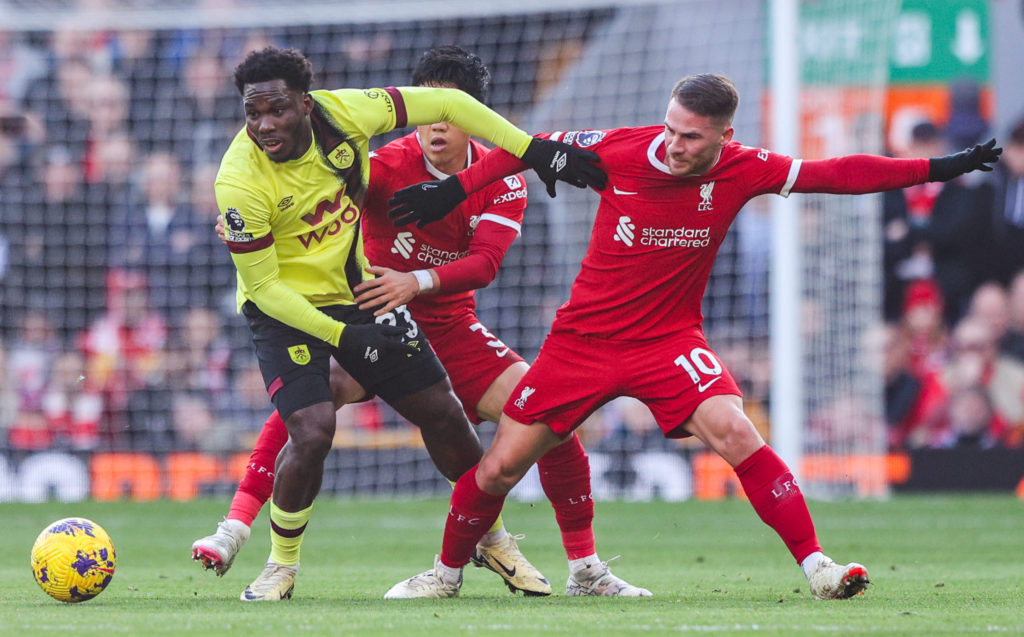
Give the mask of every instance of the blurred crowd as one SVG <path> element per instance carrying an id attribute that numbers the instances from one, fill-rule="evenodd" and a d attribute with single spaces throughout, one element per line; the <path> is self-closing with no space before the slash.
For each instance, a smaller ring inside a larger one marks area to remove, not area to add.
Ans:
<path id="1" fill-rule="evenodd" d="M 900 154 L 912 158 L 944 155 L 996 135 L 1005 152 L 992 174 L 974 174 L 946 183 L 930 183 L 886 194 L 883 217 L 884 253 L 884 313 L 883 362 L 889 446 L 894 449 L 973 447 L 978 448 L 1018 447 L 1024 444 L 1024 118 L 1005 131 L 992 131 L 979 113 L 978 86 L 968 81 L 954 83 L 951 93 L 952 115 L 944 127 L 926 119 L 913 126 L 908 144 Z"/>
<path id="2" fill-rule="evenodd" d="M 0 430 L 8 449 L 236 449 L 241 435 L 262 423 L 268 404 L 259 374 L 232 329 L 234 277 L 230 257 L 211 230 L 218 212 L 212 189 L 222 151 L 239 128 L 238 101 L 229 82 L 230 63 L 244 51 L 270 42 L 257 32 L 244 37 L 217 31 L 94 31 L 60 28 L 44 34 L 0 33 L 0 183 L 6 204 L 0 210 L 0 337 Z"/>
<path id="3" fill-rule="evenodd" d="M 236 92 L 228 78 L 244 52 L 270 44 L 301 46 L 315 62 L 320 87 L 402 84 L 419 52 L 435 42 L 436 34 L 420 35 L 413 49 L 398 50 L 386 34 L 357 38 L 342 30 L 317 34 L 326 43 L 320 50 L 286 34 L 217 29 L 89 31 L 56 27 L 47 33 L 0 32 L 0 300 L 0 449 L 244 450 L 271 408 L 242 323 L 234 313 L 234 267 L 212 230 L 218 212 L 212 187 L 221 154 L 243 121 Z M 1005 153 L 994 174 L 887 193 L 884 212 L 885 300 L 884 358 L 886 415 L 890 448 L 1024 445 L 1024 120 L 1009 132 L 998 131 Z M 714 345 L 744 390 L 749 414 L 767 436 L 770 364 L 762 289 L 752 326 L 758 337 L 718 339 Z M 976 142 L 990 132 L 977 113 L 977 90 L 956 95 L 952 118 L 943 126 L 923 120 L 912 129 L 909 143 L 895 154 L 935 157 Z M 618 401 L 596 415 L 587 444 L 610 452 L 677 447 L 662 439 L 647 409 L 627 401 Z M 348 426 L 370 430 L 406 426 L 371 402 L 343 417 Z M 747 268 L 763 273 L 766 263 L 737 262 L 724 250 L 712 288 Z M 503 90 L 508 103 L 491 104 L 506 113 L 526 106 L 511 102 L 511 95 L 530 97 L 544 86 L 509 83 Z M 753 294 L 728 300 L 727 312 L 746 311 Z M 521 258 L 511 253 L 504 269 L 516 269 Z M 727 292 L 709 294 L 709 302 L 731 298 Z M 516 344 L 527 356 L 534 344 Z"/>

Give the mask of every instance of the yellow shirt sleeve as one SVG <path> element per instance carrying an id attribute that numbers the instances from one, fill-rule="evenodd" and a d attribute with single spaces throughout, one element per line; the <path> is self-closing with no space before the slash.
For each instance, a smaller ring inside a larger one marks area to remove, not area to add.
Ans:
<path id="1" fill-rule="evenodd" d="M 317 309 L 305 298 L 280 280 L 276 253 L 276 249 L 272 246 L 253 252 L 232 253 L 232 258 L 239 274 L 257 307 L 267 315 L 295 328 L 308 333 L 334 346 L 338 345 L 345 325 Z"/>
<path id="2" fill-rule="evenodd" d="M 465 92 L 457 89 L 426 87 L 401 87 L 400 91 L 405 103 L 408 125 L 413 126 L 425 125 L 441 121 L 446 121 L 475 137 L 485 139 L 520 158 L 533 138 L 530 135 L 516 127 L 499 114 L 487 107 Z"/>

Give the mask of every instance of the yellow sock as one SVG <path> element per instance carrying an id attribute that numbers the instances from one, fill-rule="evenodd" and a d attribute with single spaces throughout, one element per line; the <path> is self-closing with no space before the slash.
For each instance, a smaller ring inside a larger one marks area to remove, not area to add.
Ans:
<path id="1" fill-rule="evenodd" d="M 280 509 L 271 501 L 270 513 L 271 525 L 271 545 L 270 560 L 278 564 L 288 566 L 294 566 L 299 563 L 300 549 L 304 532 L 312 511 L 312 505 L 298 512 L 287 512 Z"/>
<path id="2" fill-rule="evenodd" d="M 492 527 L 486 532 L 491 533 L 503 528 L 504 524 L 503 519 L 500 512 Z M 455 482 L 449 480 L 450 485 L 454 488 Z"/>

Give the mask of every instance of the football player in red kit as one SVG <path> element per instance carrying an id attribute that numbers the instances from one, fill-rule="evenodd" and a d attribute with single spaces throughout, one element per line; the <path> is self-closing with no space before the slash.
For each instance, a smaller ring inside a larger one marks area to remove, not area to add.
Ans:
<path id="1" fill-rule="evenodd" d="M 757 195 L 802 192 L 855 194 L 885 191 L 930 181 L 947 181 L 972 170 L 989 170 L 1001 152 L 994 140 L 950 156 L 930 159 L 895 159 L 861 154 L 818 161 L 794 159 L 733 141 L 732 119 L 739 99 L 731 80 L 719 75 L 705 74 L 686 77 L 673 88 L 663 126 L 557 133 L 547 136 L 597 153 L 609 183 L 602 191 L 589 246 L 567 303 L 561 307 L 536 361 L 514 390 L 504 410 L 495 438 L 478 465 L 457 480 L 438 564 L 416 578 L 432 577 L 439 589 L 456 581 L 480 534 L 501 507 L 505 496 L 538 458 L 558 444 L 598 408 L 616 396 L 634 396 L 649 407 L 666 437 L 695 436 L 730 463 L 756 512 L 779 535 L 807 576 L 813 596 L 823 599 L 848 598 L 864 590 L 869 582 L 867 569 L 858 563 L 838 564 L 822 552 L 806 502 L 789 468 L 763 440 L 743 411 L 740 389 L 702 334 L 701 302 L 717 250 L 741 206 Z M 485 183 L 525 168 L 516 157 L 497 151 L 464 172 L 426 187 L 422 184 L 396 193 L 391 214 L 398 224 L 431 222 Z"/>
<path id="2" fill-rule="evenodd" d="M 409 313 L 426 335 L 450 377 L 454 391 L 471 422 L 498 421 L 505 402 L 528 368 L 523 359 L 495 336 L 476 318 L 474 291 L 491 283 L 508 249 L 519 233 L 527 196 L 525 181 L 515 173 L 485 186 L 441 222 L 420 228 L 396 229 L 386 216 L 388 200 L 397 189 L 429 179 L 446 177 L 481 159 L 489 150 L 460 129 L 441 121 L 418 129 L 370 154 L 370 177 L 361 228 L 370 272 L 377 276 L 353 287 L 361 310 L 375 308 L 375 314 Z M 274 462 L 288 435 L 276 411 L 264 425 L 229 513 L 216 532 L 193 543 L 193 558 L 222 576 L 249 535 L 252 522 L 272 492 Z M 577 436 L 572 436 L 539 461 L 542 484 L 554 508 L 571 568 L 585 561 L 600 563 L 595 547 L 588 458 Z M 550 595 L 550 584 L 519 551 L 515 537 L 506 532 L 499 515 L 482 538 L 473 556 L 474 562 L 499 574 L 511 589 L 530 595 Z M 412 77 L 414 85 L 457 87 L 482 100 L 491 76 L 478 57 L 456 46 L 441 46 L 424 53 Z M 592 577 L 569 581 L 576 595 L 649 596 L 648 590 L 629 584 L 606 569 L 586 572 Z M 362 388 L 338 366 L 331 366 L 331 384 L 337 406 L 367 398 Z M 387 591 L 386 598 L 424 597 L 418 581 Z"/>

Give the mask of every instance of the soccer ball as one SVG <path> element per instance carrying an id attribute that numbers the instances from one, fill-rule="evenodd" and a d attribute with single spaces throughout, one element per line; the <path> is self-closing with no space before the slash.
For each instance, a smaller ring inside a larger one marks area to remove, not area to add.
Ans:
<path id="1" fill-rule="evenodd" d="M 45 593 L 63 602 L 75 603 L 89 600 L 101 593 L 109 584 L 113 576 L 116 563 L 116 554 L 109 536 L 103 528 L 88 519 L 70 517 L 49 524 L 38 536 L 31 551 L 31 564 L 35 580 Z"/>

